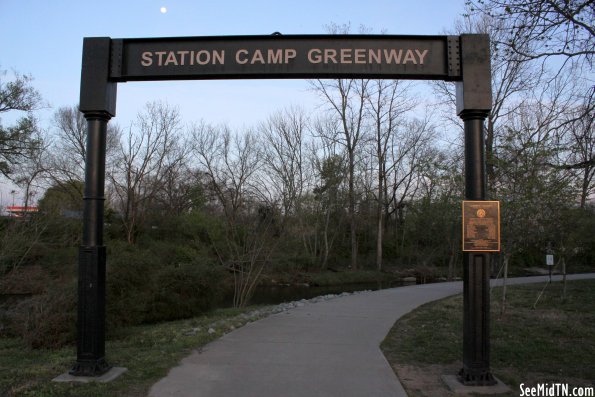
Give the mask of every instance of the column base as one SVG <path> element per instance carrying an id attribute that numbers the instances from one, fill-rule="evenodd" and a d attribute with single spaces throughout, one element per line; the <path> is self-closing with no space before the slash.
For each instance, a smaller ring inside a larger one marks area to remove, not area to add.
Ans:
<path id="1" fill-rule="evenodd" d="M 127 368 L 119 367 L 111 367 L 111 369 L 104 374 L 100 376 L 74 376 L 67 372 L 56 377 L 52 380 L 53 382 L 68 383 L 92 383 L 90 382 L 107 383 L 112 382 L 127 371 Z"/>
<path id="2" fill-rule="evenodd" d="M 459 382 L 466 386 L 491 386 L 496 385 L 497 381 L 488 369 L 472 369 L 464 367 L 458 372 L 457 378 Z"/>
<path id="3" fill-rule="evenodd" d="M 73 376 L 97 377 L 102 375 L 109 371 L 111 367 L 105 360 L 104 357 L 96 360 L 78 360 L 73 367 L 68 373 Z"/>
<path id="4" fill-rule="evenodd" d="M 476 395 L 490 395 L 495 394 L 500 395 L 512 392 L 512 390 L 500 380 L 496 378 L 495 379 L 497 383 L 491 386 L 470 386 L 464 385 L 459 381 L 455 375 L 442 375 L 441 377 L 447 388 L 457 396 L 467 395 L 471 394 Z"/>

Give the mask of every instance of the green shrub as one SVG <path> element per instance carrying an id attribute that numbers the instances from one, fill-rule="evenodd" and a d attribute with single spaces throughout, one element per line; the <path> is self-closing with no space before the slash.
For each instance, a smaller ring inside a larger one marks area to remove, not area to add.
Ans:
<path id="1" fill-rule="evenodd" d="M 112 331 L 124 326 L 136 325 L 142 323 L 144 319 L 150 297 L 150 289 L 151 275 L 139 266 L 134 265 L 118 268 L 118 270 L 109 272 L 106 288 L 106 317 L 108 332 Z"/>
<path id="2" fill-rule="evenodd" d="M 148 303 L 151 298 L 152 281 L 159 265 L 157 260 L 149 251 L 141 250 L 134 246 L 114 244 L 107 257 L 106 306 L 107 330 L 110 332 L 124 326 L 134 325 L 143 323 Z"/>
<path id="3" fill-rule="evenodd" d="M 8 325 L 8 333 L 22 338 L 30 348 L 55 348 L 75 342 L 76 336 L 77 300 L 77 290 L 76 283 L 71 283 L 65 286 L 56 286 L 42 294 L 34 296 L 21 302 L 9 311 L 7 315 Z"/>
<path id="4" fill-rule="evenodd" d="M 0 294 L 10 294 L 21 295 L 32 294 L 30 295 L 40 294 L 46 291 L 53 281 L 51 279 L 48 272 L 39 265 L 28 266 L 21 266 L 0 277 Z"/>
<path id="5" fill-rule="evenodd" d="M 146 249 L 155 257 L 160 258 L 160 265 L 174 265 L 182 263 L 189 263 L 196 259 L 199 253 L 189 244 L 180 243 L 171 241 L 149 240 L 146 245 Z"/>
<path id="6" fill-rule="evenodd" d="M 112 333 L 122 327 L 147 322 L 167 321 L 195 316 L 212 309 L 219 299 L 222 291 L 223 271 L 217 266 L 201 264 L 167 265 L 157 268 L 142 262 L 114 263 L 108 269 L 107 292 L 107 332 Z M 0 313 L 2 321 L 1 333 L 22 338 L 30 348 L 56 348 L 76 341 L 77 305 L 77 292 L 76 281 L 65 285 L 53 286 L 43 293 L 24 300 L 8 310 Z"/>
<path id="7" fill-rule="evenodd" d="M 70 246 L 53 246 L 49 244 L 44 244 L 43 249 L 43 257 L 38 261 L 48 273 L 52 277 L 56 279 L 67 277 L 74 279 L 76 278 L 76 270 L 78 267 L 78 257 L 79 247 L 74 245 Z"/>
<path id="8" fill-rule="evenodd" d="M 111 332 L 121 327 L 139 324 L 145 322 L 154 322 L 185 318 L 202 313 L 212 308 L 219 296 L 220 285 L 223 274 L 219 268 L 211 264 L 196 263 L 198 254 L 188 248 L 168 242 L 157 242 L 143 247 L 113 242 L 108 253 L 107 280 L 106 292 L 107 298 L 107 330 Z"/>
<path id="9" fill-rule="evenodd" d="M 0 276 L 1 276 L 22 265 L 35 264 L 35 261 L 31 254 L 31 252 L 39 242 L 41 231 L 44 226 L 35 221 L 28 222 L 22 219 L 14 218 L 0 218 Z"/>
<path id="10" fill-rule="evenodd" d="M 212 265 L 191 263 L 174 266 L 165 266 L 156 273 L 153 282 L 154 290 L 145 321 L 150 322 L 163 321 L 186 318 L 200 314 L 212 309 L 219 298 L 222 290 L 221 283 L 223 274 L 220 268 Z"/>

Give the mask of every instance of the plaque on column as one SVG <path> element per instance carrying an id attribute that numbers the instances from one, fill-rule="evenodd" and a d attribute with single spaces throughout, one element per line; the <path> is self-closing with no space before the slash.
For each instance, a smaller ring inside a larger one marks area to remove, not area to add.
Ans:
<path id="1" fill-rule="evenodd" d="M 500 212 L 499 201 L 463 201 L 463 214 L 462 218 L 463 230 L 463 251 L 468 252 L 500 252 Z"/>

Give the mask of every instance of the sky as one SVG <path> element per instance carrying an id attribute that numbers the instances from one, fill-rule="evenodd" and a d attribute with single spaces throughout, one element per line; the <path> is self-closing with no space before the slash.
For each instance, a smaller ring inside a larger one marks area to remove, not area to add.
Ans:
<path id="1" fill-rule="evenodd" d="M 83 37 L 108 37 L 115 38 L 250 35 L 267 35 L 277 31 L 283 34 L 326 34 L 328 24 L 351 24 L 351 33 L 358 33 L 361 25 L 375 33 L 422 35 L 444 34 L 463 13 L 464 0 L 322 0 L 276 1 L 254 0 L 247 1 L 163 0 L 97 0 L 92 2 L 85 0 L 0 0 L 0 69 L 10 72 L 1 79 L 6 82 L 12 71 L 33 76 L 33 85 L 40 93 L 47 107 L 37 113 L 43 128 L 51 128 L 51 117 L 58 107 L 77 105 L 79 96 Z M 255 125 L 276 111 L 294 105 L 313 111 L 320 102 L 305 80 L 217 80 L 219 81 L 133 82 L 118 84 L 116 117 L 111 120 L 126 128 L 149 101 L 160 100 L 178 108 L 185 123 L 203 120 L 210 123 L 242 127 Z M 13 197 L 5 193 L 8 186 L 4 183 L 0 200 L 2 206 L 12 204 Z M 16 115 L 0 114 L 1 123 L 7 126 Z"/>

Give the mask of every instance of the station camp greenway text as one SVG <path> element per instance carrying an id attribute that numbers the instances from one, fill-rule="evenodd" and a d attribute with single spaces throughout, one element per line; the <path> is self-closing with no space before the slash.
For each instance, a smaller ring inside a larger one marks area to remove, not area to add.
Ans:
<path id="1" fill-rule="evenodd" d="M 304 55 L 308 63 L 313 64 L 367 64 L 422 65 L 430 50 L 408 49 L 347 48 L 312 48 L 302 54 L 296 48 L 273 48 L 249 50 L 242 47 L 229 56 L 225 49 L 161 51 L 146 51 L 142 53 L 140 62 L 143 67 L 164 66 L 224 65 L 227 61 L 241 65 L 250 64 L 258 64 L 262 65 L 271 64 L 288 64 L 298 57 Z"/>

